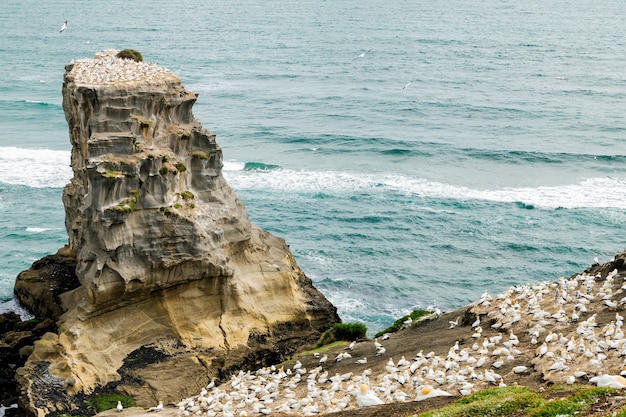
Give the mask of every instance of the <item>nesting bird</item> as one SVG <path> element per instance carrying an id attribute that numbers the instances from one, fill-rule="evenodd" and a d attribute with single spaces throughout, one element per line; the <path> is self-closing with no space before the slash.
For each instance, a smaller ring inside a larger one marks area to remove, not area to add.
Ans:
<path id="1" fill-rule="evenodd" d="M 367 406 L 383 404 L 384 402 L 380 399 L 372 392 L 371 392 L 366 384 L 360 384 L 358 393 L 357 394 L 357 402 L 360 407 Z"/>

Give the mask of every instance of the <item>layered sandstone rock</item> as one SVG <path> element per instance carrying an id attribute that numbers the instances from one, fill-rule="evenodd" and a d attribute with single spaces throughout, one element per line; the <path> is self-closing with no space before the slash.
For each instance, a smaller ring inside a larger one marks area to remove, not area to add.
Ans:
<path id="1" fill-rule="evenodd" d="M 37 344 L 25 367 L 18 372 L 22 393 L 22 404 L 39 416 L 75 408 L 81 396 L 106 386 L 133 396 L 139 405 L 154 405 L 156 401 L 175 402 L 206 384 L 210 377 L 227 374 L 228 370 L 280 359 L 311 342 L 338 319 L 336 311 L 298 267 L 284 241 L 250 224 L 244 207 L 222 176 L 222 153 L 214 137 L 195 120 L 191 111 L 198 95 L 184 89 L 175 74 L 151 64 L 119 59 L 107 53 L 67 65 L 63 88 L 63 103 L 72 143 L 71 165 L 75 174 L 63 192 L 68 238 L 67 256 L 75 261 L 79 287 L 60 295 L 62 314 L 58 320 L 58 334 L 48 333 Z M 18 279 L 15 291 L 27 300 L 29 273 Z"/>

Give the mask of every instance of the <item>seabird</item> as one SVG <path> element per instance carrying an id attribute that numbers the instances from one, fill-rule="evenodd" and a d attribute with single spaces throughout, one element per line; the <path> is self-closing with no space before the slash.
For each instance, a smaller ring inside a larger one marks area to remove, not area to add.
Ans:
<path id="1" fill-rule="evenodd" d="M 363 58 L 366 54 L 373 50 L 373 48 L 371 48 L 366 51 L 358 55 L 351 60 L 353 61 L 359 58 Z"/>
<path id="2" fill-rule="evenodd" d="M 118 400 L 117 407 L 117 411 L 120 412 L 123 410 L 123 406 L 121 402 L 121 401 Z"/>
<path id="3" fill-rule="evenodd" d="M 357 394 L 357 401 L 358 405 L 362 407 L 365 406 L 369 406 L 374 405 L 383 404 L 383 401 L 376 396 L 373 392 L 371 392 L 366 384 L 360 384 L 359 391 Z"/>
<path id="4" fill-rule="evenodd" d="M 406 89 L 408 87 L 412 84 L 412 81 L 407 82 L 405 85 L 404 85 L 402 89 Z"/>
<path id="5" fill-rule="evenodd" d="M 65 31 L 67 28 L 67 19 L 60 28 L 60 33 Z"/>

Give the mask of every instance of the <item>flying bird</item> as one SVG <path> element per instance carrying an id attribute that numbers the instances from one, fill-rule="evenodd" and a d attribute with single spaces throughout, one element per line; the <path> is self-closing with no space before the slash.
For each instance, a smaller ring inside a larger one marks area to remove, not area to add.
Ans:
<path id="1" fill-rule="evenodd" d="M 353 61 L 359 58 L 363 58 L 366 54 L 373 50 L 373 48 L 368 49 L 367 51 L 363 52 L 360 54 L 354 57 L 352 60 Z"/>
<path id="2" fill-rule="evenodd" d="M 408 87 L 412 84 L 412 81 L 407 82 L 405 85 L 404 85 L 402 89 L 406 89 Z"/>
<path id="3" fill-rule="evenodd" d="M 64 32 L 67 28 L 67 19 L 60 28 L 60 33 Z"/>

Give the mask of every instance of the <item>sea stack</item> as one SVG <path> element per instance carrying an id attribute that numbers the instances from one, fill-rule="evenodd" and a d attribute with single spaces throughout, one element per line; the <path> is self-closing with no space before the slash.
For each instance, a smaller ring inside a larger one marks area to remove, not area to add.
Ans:
<path id="1" fill-rule="evenodd" d="M 57 291 L 52 298 L 58 300 L 57 333 L 47 333 L 36 345 L 25 366 L 16 373 L 21 392 L 21 404 L 30 415 L 44 416 L 77 408 L 87 396 L 103 390 L 120 392 L 134 398 L 138 405 L 176 402 L 202 388 L 213 377 L 222 378 L 235 369 L 260 366 L 286 358 L 295 351 L 316 341 L 323 331 L 339 320 L 336 309 L 314 286 L 297 265 L 284 241 L 250 223 L 243 204 L 222 177 L 222 153 L 214 135 L 201 126 L 191 112 L 198 95 L 185 89 L 176 75 L 154 64 L 115 57 L 117 51 L 107 51 L 92 58 L 77 60 L 66 66 L 63 87 L 63 106 L 69 127 L 73 176 L 63 193 L 69 244 L 55 256 L 75 265 L 75 284 L 68 291 Z M 57 260 L 53 259 L 19 275 L 16 285 L 16 296 L 38 315 L 49 315 L 50 308 L 42 308 L 47 289 L 41 290 L 42 277 L 52 276 Z"/>

